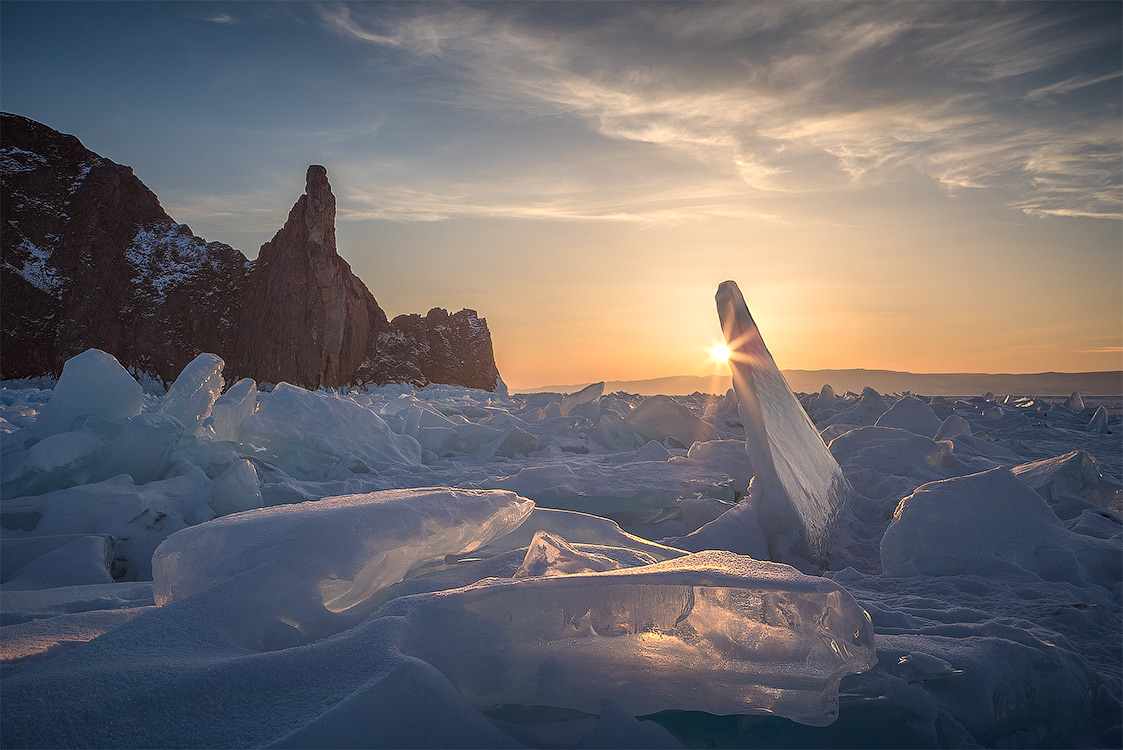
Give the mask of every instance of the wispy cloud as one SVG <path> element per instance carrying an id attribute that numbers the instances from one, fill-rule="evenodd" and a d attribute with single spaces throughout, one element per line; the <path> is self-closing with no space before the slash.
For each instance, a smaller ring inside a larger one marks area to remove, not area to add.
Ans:
<path id="1" fill-rule="evenodd" d="M 199 19 L 201 20 L 212 23 L 225 25 L 239 23 L 238 19 L 227 13 L 224 12 L 202 17 Z"/>
<path id="2" fill-rule="evenodd" d="M 844 190 L 925 178 L 952 191 L 983 189 L 998 191 L 1010 208 L 1032 214 L 1119 218 L 1121 213 L 1118 91 L 1105 107 L 1069 111 L 1056 105 L 1057 97 L 1120 77 L 1113 71 L 1056 80 L 1063 65 L 1117 40 L 1118 29 L 1074 25 L 1072 16 L 1053 6 L 953 4 L 731 4 L 579 6 L 597 18 L 574 22 L 562 8 L 546 6 L 410 6 L 397 14 L 376 6 L 325 5 L 320 12 L 326 26 L 350 39 L 406 52 L 418 66 L 437 66 L 460 77 L 464 84 L 455 98 L 459 106 L 529 117 L 572 116 L 603 137 L 669 149 L 712 169 L 729 195 Z M 623 201 L 603 203 L 603 218 L 646 214 L 647 195 L 630 211 Z M 537 207 L 517 203 L 477 209 L 537 216 Z"/>

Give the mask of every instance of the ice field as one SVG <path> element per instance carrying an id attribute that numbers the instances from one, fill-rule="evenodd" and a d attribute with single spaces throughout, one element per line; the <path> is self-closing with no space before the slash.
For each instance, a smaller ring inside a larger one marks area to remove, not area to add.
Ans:
<path id="1" fill-rule="evenodd" d="M 287 384 L 223 383 L 221 359 L 201 354 L 164 394 L 146 390 L 110 356 L 93 349 L 70 360 L 57 383 L 8 382 L 0 393 L 0 743 L 5 747 L 1117 747 L 1123 744 L 1123 419 L 1119 396 L 964 395 L 791 393 L 734 284 L 718 292 L 719 317 L 731 349 L 735 389 L 723 396 L 639 397 L 592 386 L 574 394 L 512 395 L 441 386 L 310 392 Z"/>

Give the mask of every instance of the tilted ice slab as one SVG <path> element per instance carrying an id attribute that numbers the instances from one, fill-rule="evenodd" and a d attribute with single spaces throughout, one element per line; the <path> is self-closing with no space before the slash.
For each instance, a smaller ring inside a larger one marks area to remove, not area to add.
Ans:
<path id="1" fill-rule="evenodd" d="M 475 705 L 512 704 L 554 706 L 598 714 L 602 698 L 610 698 L 634 716 L 668 710 L 698 710 L 720 715 L 767 712 L 819 727 L 830 723 L 838 716 L 838 683 L 844 675 L 865 671 L 876 662 L 870 619 L 845 590 L 828 579 L 806 576 L 786 565 L 762 562 L 727 552 L 706 552 L 638 568 L 548 577 L 482 581 L 472 586 L 423 596 L 394 599 L 381 614 L 406 618 L 401 651 L 434 665 Z"/>
<path id="2" fill-rule="evenodd" d="M 574 409 L 582 405 L 593 401 L 602 395 L 604 391 L 605 383 L 602 381 L 590 385 L 572 394 L 565 396 L 560 403 L 559 408 L 561 416 L 569 416 Z"/>
<path id="3" fill-rule="evenodd" d="M 723 332 L 731 352 L 729 363 L 746 433 L 746 449 L 756 473 L 750 490 L 756 501 L 760 526 L 767 536 L 771 558 L 782 559 L 789 551 L 815 562 L 823 557 L 841 508 L 848 502 L 853 490 L 773 360 L 735 282 L 727 280 L 720 285 L 715 299 Z M 694 534 L 692 549 L 701 549 L 710 533 L 719 539 L 728 533 L 721 516 Z M 741 520 L 739 513 L 730 518 Z"/>
<path id="4" fill-rule="evenodd" d="M 178 418 L 191 433 L 205 419 L 211 415 L 212 409 L 224 386 L 222 371 L 225 365 L 224 361 L 215 354 L 201 353 L 194 360 L 184 367 L 162 400 L 157 411 Z"/>
<path id="5" fill-rule="evenodd" d="M 153 554 L 153 591 L 156 604 L 165 605 L 228 580 L 247 599 L 261 603 L 263 635 L 285 631 L 311 640 L 348 627 L 374 608 L 373 598 L 382 589 L 403 579 L 414 565 L 470 552 L 518 527 L 532 511 L 535 504 L 510 492 L 430 488 L 397 490 L 333 497 L 318 501 L 255 510 L 223 517 L 169 536 Z"/>

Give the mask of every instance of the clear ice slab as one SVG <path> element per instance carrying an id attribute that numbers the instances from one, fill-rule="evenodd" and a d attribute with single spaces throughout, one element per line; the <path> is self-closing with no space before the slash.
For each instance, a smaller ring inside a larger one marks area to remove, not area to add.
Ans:
<path id="1" fill-rule="evenodd" d="M 752 713 L 775 714 L 812 726 L 830 725 L 838 715 L 838 684 L 843 676 L 868 670 L 876 661 L 870 618 L 845 589 L 828 579 L 807 576 L 786 565 L 759 561 L 732 553 L 710 551 L 638 568 L 537 578 L 487 579 L 474 585 L 429 596 L 399 598 L 385 605 L 382 616 L 406 616 L 401 650 L 436 667 L 475 705 L 513 704 L 550 706 L 599 713 L 602 698 L 610 698 L 634 716 L 669 710 L 698 710 L 720 715 Z"/>
<path id="2" fill-rule="evenodd" d="M 726 280 L 719 286 L 716 297 L 719 319 L 731 353 L 729 362 L 746 436 L 745 446 L 755 473 L 750 491 L 757 503 L 757 519 L 768 540 L 769 553 L 773 560 L 785 559 L 790 552 L 814 562 L 822 561 L 841 508 L 848 503 L 854 491 L 773 360 L 735 282 Z M 708 537 L 717 540 L 728 536 L 727 524 L 736 523 L 743 514 L 726 514 L 679 542 L 676 547 L 688 542 L 691 549 L 703 549 Z"/>

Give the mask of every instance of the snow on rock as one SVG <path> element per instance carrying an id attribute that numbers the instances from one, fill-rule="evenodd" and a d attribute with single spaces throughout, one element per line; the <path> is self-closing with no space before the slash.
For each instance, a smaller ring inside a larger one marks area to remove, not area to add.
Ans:
<path id="1" fill-rule="evenodd" d="M 375 597 L 382 589 L 403 579 L 415 565 L 467 553 L 516 528 L 533 511 L 533 502 L 509 492 L 434 488 L 411 490 L 396 490 L 326 498 L 321 501 L 256 510 L 224 517 L 168 537 L 157 550 L 152 560 L 155 602 L 163 606 L 218 584 L 235 587 L 243 597 L 261 604 L 260 637 L 269 638 L 270 628 L 285 627 L 312 641 L 355 624 L 382 602 Z"/>
<path id="2" fill-rule="evenodd" d="M 168 390 L 156 411 L 176 417 L 191 434 L 211 414 L 214 405 L 222 391 L 224 383 L 222 373 L 225 364 L 221 358 L 214 354 L 202 353 L 185 367 Z"/>
<path id="3" fill-rule="evenodd" d="M 1117 544 L 1068 531 L 1042 498 L 1007 469 L 997 468 L 982 473 L 925 484 L 902 500 L 880 543 L 883 572 L 890 576 L 985 574 L 1006 575 L 1025 570 L 1043 579 L 1085 585 L 1091 582 L 1119 581 L 1122 562 Z"/>
<path id="4" fill-rule="evenodd" d="M 712 426 L 702 421 L 687 408 L 669 396 L 658 395 L 645 398 L 624 420 L 625 425 L 631 430 L 647 440 L 669 440 L 683 448 L 687 448 L 696 442 L 714 440 L 720 437 Z"/>
<path id="5" fill-rule="evenodd" d="M 752 488 L 760 526 L 768 537 L 770 556 L 780 560 L 791 553 L 815 562 L 823 555 L 840 511 L 854 491 L 774 362 L 735 282 L 727 281 L 720 284 L 716 297 L 719 317 L 725 338 L 731 350 L 729 362 L 746 436 L 746 447 L 755 475 Z M 706 544 L 707 528 L 717 532 L 723 516 L 696 532 L 696 544 Z"/>
<path id="6" fill-rule="evenodd" d="M 477 705 L 511 704 L 540 705 L 597 713 L 602 698 L 610 697 L 632 716 L 667 710 L 693 710 L 719 714 L 770 713 L 815 726 L 830 724 L 838 715 L 838 683 L 844 675 L 865 672 L 876 662 L 870 619 L 845 590 L 828 579 L 805 576 L 785 565 L 758 561 L 726 552 L 706 552 L 648 566 L 595 573 L 487 581 L 434 595 L 398 598 L 387 605 L 382 616 L 405 619 L 401 651 L 433 665 Z"/>
<path id="7" fill-rule="evenodd" d="M 255 380 L 244 378 L 239 380 L 214 402 L 209 419 L 214 439 L 221 441 L 236 441 L 237 432 L 245 418 L 254 413 L 257 401 L 257 390 Z"/>
<path id="8" fill-rule="evenodd" d="M 568 416 L 579 406 L 592 402 L 601 396 L 604 392 L 605 382 L 602 381 L 588 386 L 575 393 L 565 396 L 560 403 L 559 410 L 561 416 Z"/>
<path id="9" fill-rule="evenodd" d="M 929 438 L 934 437 L 941 426 L 941 421 L 927 404 L 915 396 L 905 396 L 899 400 L 886 411 L 878 417 L 875 426 L 901 428 Z"/>
<path id="10" fill-rule="evenodd" d="M 123 420 L 141 413 L 143 398 L 143 388 L 118 362 L 114 357 L 98 349 L 89 349 L 65 361 L 62 373 L 49 401 L 44 406 L 32 428 L 33 436 L 40 438 L 71 430 L 76 420 L 87 415 L 95 415 L 112 421 Z"/>
<path id="11" fill-rule="evenodd" d="M 269 393 L 259 395 L 257 411 L 243 420 L 238 430 L 238 441 L 247 446 L 259 457 L 293 466 L 296 472 L 308 475 L 320 474 L 345 457 L 356 457 L 367 465 L 380 471 L 395 466 L 420 464 L 421 448 L 415 439 L 393 433 L 380 417 L 352 400 L 321 392 L 313 392 L 282 382 Z"/>
<path id="12" fill-rule="evenodd" d="M 539 530 L 535 532 L 523 562 L 513 575 L 514 579 L 535 576 L 552 576 L 620 569 L 622 564 L 602 554 L 579 551 L 560 536 Z"/>

